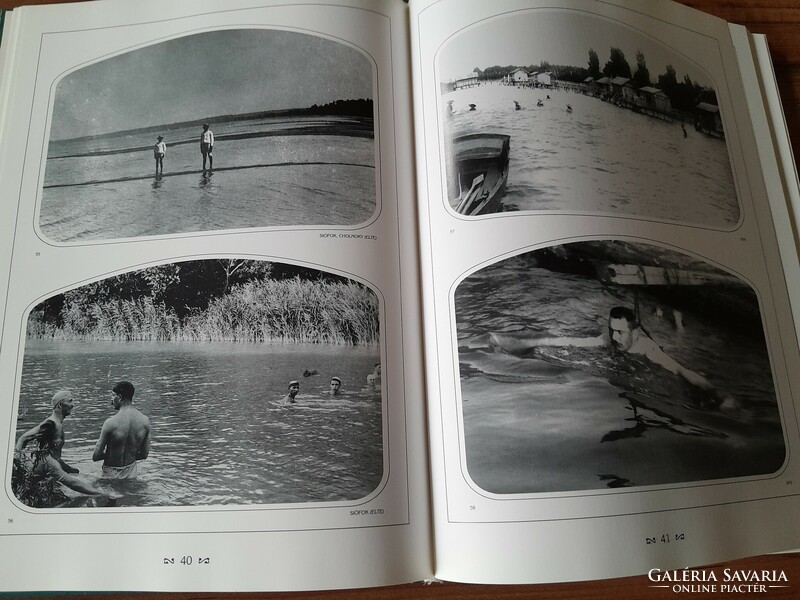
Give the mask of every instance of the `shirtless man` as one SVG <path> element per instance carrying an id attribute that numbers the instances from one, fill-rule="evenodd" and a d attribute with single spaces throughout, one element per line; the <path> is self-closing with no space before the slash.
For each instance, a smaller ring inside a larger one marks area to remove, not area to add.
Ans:
<path id="1" fill-rule="evenodd" d="M 296 404 L 296 397 L 299 392 L 299 381 L 293 380 L 289 382 L 288 389 L 288 393 L 284 397 L 281 402 L 283 404 Z"/>
<path id="2" fill-rule="evenodd" d="M 617 353 L 642 355 L 654 363 L 681 377 L 713 398 L 712 407 L 724 410 L 738 409 L 738 403 L 733 397 L 717 389 L 703 376 L 683 366 L 666 354 L 644 330 L 637 324 L 634 313 L 626 307 L 618 306 L 610 310 L 607 331 L 595 337 L 587 338 L 570 337 L 550 338 L 530 338 L 506 334 L 490 333 L 493 342 L 502 349 L 512 353 L 518 353 L 542 346 L 561 346 L 590 347 L 609 346 Z"/>
<path id="3" fill-rule="evenodd" d="M 382 371 L 381 366 L 381 362 L 375 363 L 373 372 L 367 375 L 366 380 L 368 386 L 372 386 L 374 387 L 380 385 L 381 381 L 381 375 Z"/>
<path id="4" fill-rule="evenodd" d="M 34 475 L 52 477 L 68 487 L 78 492 L 89 495 L 99 495 L 103 493 L 81 478 L 76 476 L 80 470 L 67 464 L 62 458 L 62 451 L 65 441 L 63 421 L 72 412 L 74 404 L 71 392 L 64 390 L 60 390 L 52 396 L 52 414 L 39 424 L 21 435 L 15 446 L 15 458 L 22 461 L 30 466 Z M 33 440 L 38 440 L 38 450 L 26 456 L 24 452 L 28 443 Z"/>
<path id="5" fill-rule="evenodd" d="M 113 407 L 119 412 L 105 421 L 93 453 L 93 461 L 103 460 L 102 477 L 108 479 L 126 479 L 135 478 L 138 473 L 138 461 L 146 459 L 149 455 L 150 439 L 150 420 L 133 406 L 134 387 L 130 382 L 122 381 L 113 386 Z"/>

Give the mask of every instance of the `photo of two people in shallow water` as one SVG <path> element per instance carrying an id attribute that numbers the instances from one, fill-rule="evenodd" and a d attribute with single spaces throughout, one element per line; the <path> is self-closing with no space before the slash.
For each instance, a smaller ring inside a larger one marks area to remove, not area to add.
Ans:
<path id="1" fill-rule="evenodd" d="M 758 300 L 751 287 L 744 281 L 701 260 L 655 245 L 617 241 L 595 241 L 565 244 L 528 252 L 494 263 L 467 276 L 455 290 L 463 425 L 467 469 L 474 483 L 483 490 L 500 494 L 569 491 L 669 484 L 769 475 L 781 469 L 786 449 Z"/>

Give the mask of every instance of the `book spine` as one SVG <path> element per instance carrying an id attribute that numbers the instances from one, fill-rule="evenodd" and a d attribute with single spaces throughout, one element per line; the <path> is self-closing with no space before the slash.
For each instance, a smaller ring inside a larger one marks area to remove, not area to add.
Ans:
<path id="1" fill-rule="evenodd" d="M 13 86 L 14 72 L 13 66 L 22 11 L 18 9 L 13 11 L 0 10 L 0 144 L 3 139 L 4 124 L 9 115 L 7 108 L 11 90 Z"/>

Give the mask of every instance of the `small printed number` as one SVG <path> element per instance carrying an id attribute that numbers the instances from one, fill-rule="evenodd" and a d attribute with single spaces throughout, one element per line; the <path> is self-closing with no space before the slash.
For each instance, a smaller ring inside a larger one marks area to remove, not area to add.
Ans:
<path id="1" fill-rule="evenodd" d="M 13 518 L 9 518 L 8 520 L 7 518 L 7 522 L 10 524 L 13 524 L 14 523 L 14 519 Z"/>
<path id="2" fill-rule="evenodd" d="M 35 256 L 37 256 L 37 257 L 41 255 L 41 252 L 37 252 L 39 251 L 35 252 Z"/>
<path id="3" fill-rule="evenodd" d="M 192 557 L 190 556 L 185 556 L 181 558 L 180 563 L 186 565 L 191 565 L 192 563 Z"/>
<path id="4" fill-rule="evenodd" d="M 470 511 L 475 511 L 476 509 L 476 505 L 470 505 Z"/>

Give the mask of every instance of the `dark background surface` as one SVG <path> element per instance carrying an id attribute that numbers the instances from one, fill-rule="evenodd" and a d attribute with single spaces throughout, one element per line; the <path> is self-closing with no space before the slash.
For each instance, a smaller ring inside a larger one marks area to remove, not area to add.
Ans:
<path id="1" fill-rule="evenodd" d="M 258 594 L 203 594 L 197 593 L 171 594 L 170 598 L 183 599 L 227 598 L 245 600 L 256 598 L 284 599 L 359 600 L 367 599 L 392 600 L 419 598 L 434 600 L 474 600 L 496 598 L 515 600 L 526 598 L 566 600 L 576 598 L 598 599 L 679 598 L 752 597 L 744 594 L 674 594 L 668 590 L 648 588 L 651 582 L 644 576 L 581 583 L 538 585 L 482 586 L 445 583 L 423 584 L 419 583 L 381 588 L 319 592 Z M 795 157 L 800 155 L 800 0 L 679 0 L 681 3 L 747 27 L 750 31 L 767 35 Z M 720 565 L 714 570 L 719 574 L 722 568 L 783 571 L 789 581 L 789 587 L 752 595 L 772 599 L 800 599 L 800 553 L 753 557 Z M 9 9 L 17 6 L 74 1 L 70 0 L 0 0 L 0 9 Z M 93 599 L 118 598 L 142 598 L 143 594 L 116 594 L 112 595 L 91 595 Z M 147 573 L 142 573 L 143 584 L 147 582 Z"/>

